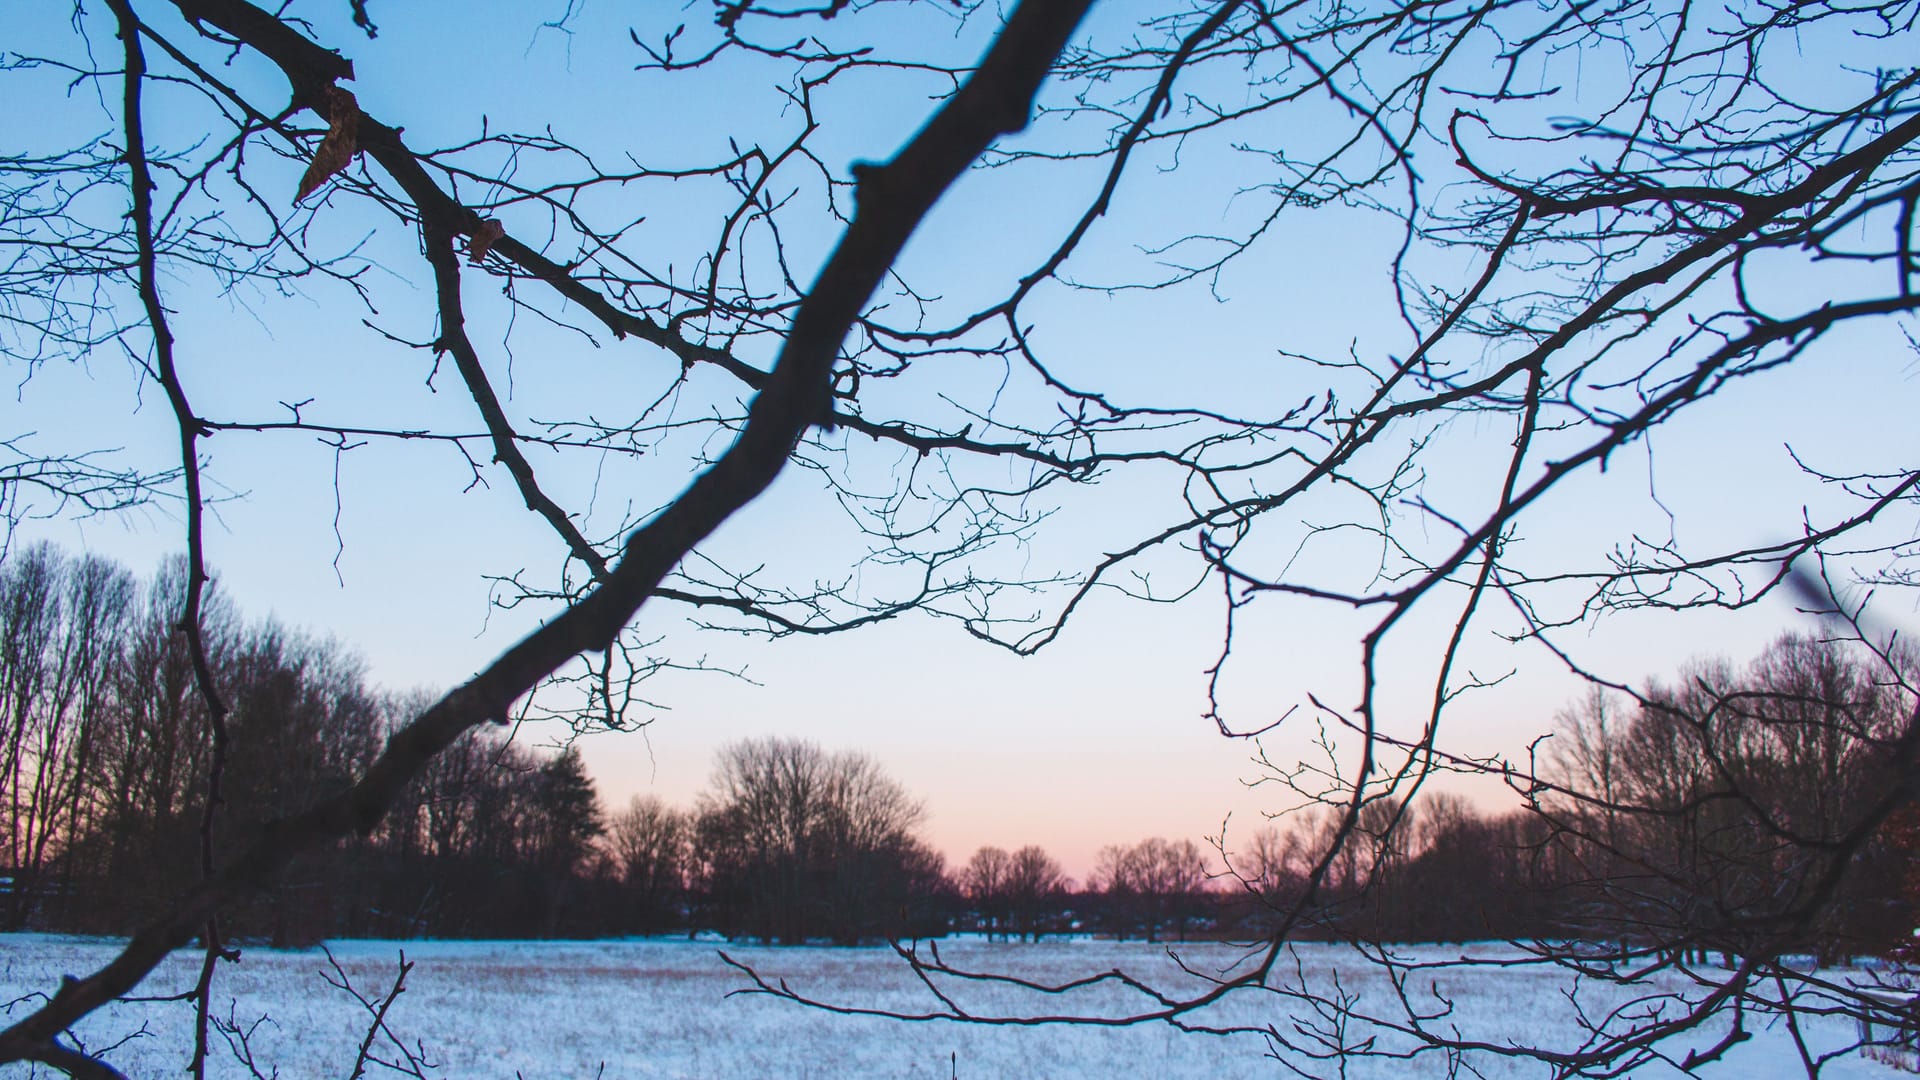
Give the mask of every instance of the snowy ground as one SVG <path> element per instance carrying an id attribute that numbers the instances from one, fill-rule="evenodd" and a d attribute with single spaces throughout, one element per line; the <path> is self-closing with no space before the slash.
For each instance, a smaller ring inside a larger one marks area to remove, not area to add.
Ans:
<path id="1" fill-rule="evenodd" d="M 1160 1024 L 1131 1028 L 991 1027 L 836 1016 L 761 996 L 731 995 L 747 981 L 719 959 L 717 944 L 665 940 L 591 943 L 340 942 L 331 949 L 360 991 L 377 997 L 390 985 L 399 949 L 416 965 L 389 1017 L 394 1031 L 423 1045 L 435 1076 L 454 1078 L 641 1077 L 962 1077 L 1285 1077 L 1297 1075 L 1271 1057 L 1262 1037 L 1186 1034 Z M 251 948 L 240 963 L 223 967 L 217 989 L 220 1013 L 253 1030 L 250 1044 L 260 1076 L 346 1078 L 368 1021 L 364 1008 L 322 979 L 330 964 L 323 952 Z M 1593 1018 L 1627 997 L 1588 986 L 1569 998 L 1570 979 L 1551 969 L 1478 968 L 1410 979 L 1414 1007 L 1429 1011 L 1450 1000 L 1449 1023 L 1467 1036 L 1495 1040 L 1579 1042 L 1576 1002 Z M 921 1011 L 935 1004 L 888 950 L 726 948 L 729 953 L 808 994 L 849 1004 Z M 1162 947 L 1087 941 L 1023 945 L 953 942 L 941 954 L 958 965 L 1058 980 L 1120 967 L 1176 986 L 1182 978 Z M 107 1057 L 130 1077 L 176 1075 L 185 1064 L 192 1015 L 182 1003 L 118 1004 L 91 1019 L 76 1033 L 90 1047 L 126 1040 Z M 0 1002 L 56 986 L 60 974 L 90 971 L 112 955 L 111 942 L 32 935 L 0 935 Z M 1384 976 L 1354 955 L 1331 947 L 1303 946 L 1277 986 L 1349 994 L 1358 1010 L 1390 1010 L 1396 1001 Z M 1041 1000 L 996 987 L 960 986 L 953 991 L 975 1011 L 1081 1013 L 1140 1006 L 1140 1000 L 1109 989 Z M 1764 1028 L 1699 1074 L 1753 1080 L 1805 1075 L 1784 1028 Z M 1202 1017 L 1203 1022 L 1258 1021 L 1292 1032 L 1314 1014 L 1285 992 L 1244 997 Z M 1363 1077 L 1442 1076 L 1449 1063 L 1430 1055 L 1412 1061 L 1290 1061 L 1308 1075 Z M 197 958 L 183 952 L 154 974 L 140 991 L 157 997 L 191 986 Z M 1468 1058 L 1466 1065 L 1488 1077 L 1550 1075 L 1547 1066 L 1490 1056 Z M 1853 1053 L 1830 1062 L 1821 1075 L 1836 1079 L 1904 1075 Z M 1182 960 L 1197 970 L 1218 970 L 1239 954 L 1221 945 L 1178 946 Z M 1851 1021 L 1809 1019 L 1809 1041 L 1837 1046 L 1853 1036 Z M 1676 1058 L 1714 1041 L 1715 1032 L 1696 1032 L 1663 1048 Z M 252 1075 L 223 1045 L 210 1075 Z M 1457 959 L 1460 946 L 1412 951 L 1415 958 Z M 1635 1071 L 1640 1076 L 1683 1075 L 1656 1062 Z M 1464 949 L 1484 958 L 1501 956 L 1501 946 Z M 35 1075 L 18 1065 L 0 1077 Z"/>

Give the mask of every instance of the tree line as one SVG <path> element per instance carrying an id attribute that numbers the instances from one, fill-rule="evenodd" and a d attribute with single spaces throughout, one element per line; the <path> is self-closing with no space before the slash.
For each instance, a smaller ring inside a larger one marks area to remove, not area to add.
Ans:
<path id="1" fill-rule="evenodd" d="M 1703 661 L 1635 696 L 1596 692 L 1561 715 L 1541 773 L 1516 809 L 1491 813 L 1454 794 L 1371 793 L 1343 842 L 1339 806 L 1308 806 L 1244 837 L 1220 837 L 1209 851 L 1193 841 L 1156 838 L 1103 848 L 1087 881 L 1077 885 L 1042 847 L 983 847 L 954 869 L 918 835 L 924 807 L 870 757 L 781 737 L 736 742 L 721 751 L 709 788 L 684 810 L 647 795 L 607 813 L 576 749 L 533 751 L 497 728 L 469 734 L 432 762 L 375 830 L 308 857 L 236 915 L 235 933 L 287 944 L 333 936 L 578 936 L 705 931 L 774 942 L 863 941 L 967 931 L 1016 941 L 1079 932 L 1158 941 L 1195 935 L 1256 937 L 1295 912 L 1300 936 L 1374 940 L 1589 939 L 1735 956 L 1789 946 L 1830 955 L 1892 949 L 1914 925 L 1911 827 L 1890 828 L 1853 859 L 1817 919 L 1795 919 L 1839 830 L 1847 827 L 1913 709 L 1907 693 L 1842 644 L 1789 635 L 1745 668 Z M 110 561 L 35 545 L 0 562 L 0 833 L 8 882 L 0 901 L 3 926 L 117 933 L 198 878 L 201 830 L 242 833 L 350 782 L 424 695 L 379 691 L 341 643 L 243 616 L 216 591 L 206 609 L 207 645 L 230 708 L 219 747 L 175 624 L 185 572 L 175 561 L 144 582 Z M 208 768 L 217 752 L 227 757 L 216 814 L 205 813 Z"/>
<path id="2" fill-rule="evenodd" d="M 1821 961 L 1906 950 L 1920 917 L 1920 818 L 1909 807 L 1857 838 L 1897 770 L 1910 768 L 1900 752 L 1920 704 L 1913 677 L 1920 665 L 1906 649 L 1872 647 L 1859 640 L 1787 634 L 1743 667 L 1724 660 L 1693 660 L 1671 681 L 1636 688 L 1599 688 L 1560 713 L 1550 737 L 1535 745 L 1537 767 L 1507 773 L 1521 805 L 1491 814 L 1454 795 L 1379 790 L 1363 794 L 1350 837 L 1335 841 L 1344 816 L 1339 804 L 1312 806 L 1283 828 L 1259 831 L 1229 860 L 1230 877 L 1253 903 L 1254 924 L 1295 916 L 1301 933 L 1363 941 L 1514 939 L 1534 942 L 1552 956 L 1606 945 L 1623 955 L 1697 963 L 1711 955 L 1732 968 L 1742 959 L 1811 954 Z"/>
<path id="3" fill-rule="evenodd" d="M 1158 839 L 1106 849 L 1087 889 L 1078 889 L 1041 847 L 983 848 L 953 873 L 916 832 L 925 810 L 870 757 L 789 739 L 745 740 L 721 752 L 710 789 L 686 810 L 645 795 L 608 814 L 576 750 L 537 752 L 493 729 L 470 733 L 434 760 L 374 831 L 298 861 L 283 881 L 236 914 L 231 933 L 287 944 L 335 936 L 563 936 L 717 930 L 731 936 L 783 942 L 939 935 L 957 929 L 1028 940 L 1085 929 L 1149 937 L 1215 923 L 1207 867 L 1196 844 Z M 378 690 L 342 643 L 242 616 L 222 593 L 211 593 L 204 617 L 209 657 L 229 706 L 220 747 L 177 623 L 186 567 L 170 561 L 147 581 L 96 555 L 70 556 L 44 543 L 14 552 L 0 566 L 0 771 L 5 803 L 0 926 L 117 933 L 200 877 L 200 830 L 241 834 L 349 783 L 426 695 Z M 208 774 L 217 753 L 226 756 L 216 814 L 206 814 Z"/>
<path id="4" fill-rule="evenodd" d="M 916 834 L 924 809 L 870 757 L 786 739 L 744 740 L 721 753 L 710 790 L 688 811 L 645 796 L 608 815 L 576 749 L 538 752 L 493 729 L 470 732 L 433 760 L 374 830 L 298 860 L 283 880 L 235 913 L 230 933 L 285 944 L 338 936 L 572 936 L 707 929 L 772 941 L 858 941 L 943 932 L 963 915 L 967 889 L 949 877 L 942 858 Z M 193 662 L 177 624 L 187 567 L 176 559 L 146 581 L 108 560 L 40 544 L 14 551 L 0 565 L 0 863 L 0 927 L 118 933 L 201 878 L 202 831 L 250 844 L 252 831 L 350 783 L 428 695 L 378 690 L 342 643 L 242 616 L 226 596 L 212 591 L 203 609 L 206 650 L 229 711 L 216 726 L 194 685 Z M 1032 847 L 1017 853 L 1011 918 L 1029 935 L 1063 929 L 1051 912 L 1066 881 L 1051 858 Z M 224 758 L 214 813 L 206 812 L 214 760 Z M 979 894 L 998 916 L 1001 875 Z"/>
<path id="5" fill-rule="evenodd" d="M 109 560 L 38 545 L 12 552 L 0 567 L 0 850 L 8 880 L 0 908 L 3 925 L 123 933 L 152 908 L 200 880 L 203 832 L 247 842 L 268 822 L 351 783 L 422 697 L 372 688 L 359 661 L 338 642 L 287 628 L 273 620 L 247 620 L 217 591 L 203 607 L 206 650 L 228 705 L 223 724 L 211 723 L 178 622 L 187 569 L 176 559 L 144 582 Z M 576 752 L 545 755 L 483 731 L 462 740 L 434 762 L 375 831 L 300 862 L 281 885 L 254 898 L 239 918 L 240 933 L 285 941 L 335 934 L 483 933 L 555 930 L 553 907 L 601 830 L 596 798 Z M 218 789 L 210 794 L 209 773 L 222 760 Z"/>

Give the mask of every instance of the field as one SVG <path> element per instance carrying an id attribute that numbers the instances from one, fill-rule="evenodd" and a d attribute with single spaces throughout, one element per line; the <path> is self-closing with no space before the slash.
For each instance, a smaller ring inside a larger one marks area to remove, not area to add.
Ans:
<path id="1" fill-rule="evenodd" d="M 433 1075 L 452 1078 L 639 1077 L 964 1077 L 1284 1077 L 1298 1075 L 1272 1057 L 1262 1036 L 1185 1034 L 1162 1024 L 1122 1028 L 1064 1026 L 994 1027 L 839 1016 L 740 991 L 749 982 L 720 959 L 719 949 L 808 994 L 851 1005 L 923 1011 L 937 1004 L 887 949 L 739 948 L 708 942 L 652 940 L 612 942 L 340 942 L 330 950 L 359 991 L 377 999 L 391 985 L 400 948 L 415 965 L 388 1018 L 395 1033 L 423 1047 Z M 367 1011 L 328 981 L 329 959 L 322 951 L 252 948 L 219 976 L 217 1011 L 245 1030 L 259 1076 L 347 1078 L 367 1023 Z M 1453 1002 L 1447 1022 L 1471 1038 L 1580 1041 L 1576 1000 L 1589 1017 L 1626 999 L 1587 986 L 1570 996 L 1571 980 L 1554 970 L 1477 968 L 1410 980 L 1411 1000 L 1422 1009 Z M 1330 946 L 1302 946 L 1272 992 L 1246 996 L 1202 1016 L 1203 1022 L 1255 1021 L 1297 1034 L 1300 1024 L 1328 1031 L 1290 990 L 1342 991 L 1359 1011 L 1389 1009 L 1394 1001 L 1384 976 L 1353 954 Z M 1160 946 L 1081 941 L 1021 945 L 960 941 L 943 946 L 942 955 L 958 965 L 1058 980 L 1117 968 L 1191 986 Z M 77 1034 L 91 1048 L 121 1042 L 107 1058 L 131 1077 L 178 1075 L 190 1044 L 191 1011 L 178 1001 L 121 1004 L 92 1018 Z M 89 971 L 112 954 L 110 942 L 36 935 L 0 935 L 0 992 L 6 1000 L 54 987 L 62 973 Z M 1002 987 L 962 985 L 952 991 L 970 1010 L 1003 1013 L 1124 1011 L 1141 1000 L 1110 988 L 1044 1000 Z M 1700 1075 L 1752 1080 L 1805 1075 L 1788 1035 L 1777 1025 L 1761 1029 Z M 1288 1059 L 1308 1076 L 1446 1076 L 1449 1062 L 1432 1054 L 1412 1061 Z M 140 990 L 157 997 L 191 987 L 198 958 L 183 952 L 159 969 Z M 1464 1075 L 1547 1076 L 1547 1066 L 1487 1054 L 1466 1059 Z M 1903 1076 L 1852 1052 L 1831 1062 L 1821 1074 L 1829 1078 Z M 1195 970 L 1218 970 L 1239 955 L 1223 945 L 1175 947 Z M 1809 1041 L 1833 1047 L 1852 1037 L 1850 1021 L 1808 1019 Z M 1501 956 L 1504 946 L 1426 947 L 1407 954 L 1422 959 Z M 214 1076 L 253 1075 L 217 1036 Z M 1661 1048 L 1676 1058 L 1712 1042 L 1716 1032 L 1697 1032 Z M 1637 1076 L 1683 1076 L 1677 1068 L 1656 1062 L 1634 1071 Z M 34 1075 L 18 1065 L 4 1077 Z M 1349 1041 L 1370 1034 L 1353 1026 Z"/>

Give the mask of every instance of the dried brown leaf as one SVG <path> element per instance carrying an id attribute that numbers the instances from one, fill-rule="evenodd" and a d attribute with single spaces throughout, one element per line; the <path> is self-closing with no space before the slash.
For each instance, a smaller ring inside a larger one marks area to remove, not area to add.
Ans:
<path id="1" fill-rule="evenodd" d="M 467 254 L 471 264 L 478 264 L 483 261 L 492 246 L 505 236 L 504 227 L 495 219 L 483 219 L 478 228 L 470 235 L 467 247 Z"/>
<path id="2" fill-rule="evenodd" d="M 357 151 L 357 124 L 360 114 L 356 100 L 350 92 L 336 85 L 328 88 L 329 114 L 329 128 L 300 182 L 295 202 L 301 201 L 332 177 L 345 169 Z"/>

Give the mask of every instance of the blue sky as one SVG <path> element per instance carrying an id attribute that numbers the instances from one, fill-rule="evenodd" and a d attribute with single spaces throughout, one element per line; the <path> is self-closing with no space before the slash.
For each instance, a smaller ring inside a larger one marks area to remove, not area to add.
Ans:
<path id="1" fill-rule="evenodd" d="M 1102 593 L 1038 656 L 1022 658 L 973 641 L 950 621 L 908 619 L 842 636 L 762 642 L 688 630 L 677 611 L 650 605 L 637 628 L 669 654 L 747 673 L 669 675 L 650 696 L 666 706 L 644 734 L 590 737 L 586 756 L 610 804 L 649 790 L 684 804 L 704 785 L 713 747 L 743 735 L 796 735 L 869 752 L 928 803 L 931 838 L 954 859 L 982 844 L 1042 843 L 1082 875 L 1102 843 L 1214 834 L 1230 813 L 1239 828 L 1284 805 L 1253 780 L 1249 743 L 1219 738 L 1205 716 L 1205 675 L 1220 642 L 1221 591 L 1211 582 L 1177 605 L 1149 605 Z M 245 610 L 334 634 L 364 654 L 374 679 L 391 687 L 448 687 L 485 664 L 540 614 L 491 608 L 488 575 L 557 567 L 562 549 L 494 466 L 475 487 L 468 466 L 446 446 L 383 442 L 338 455 L 309 434 L 231 434 L 207 440 L 209 476 L 222 494 L 208 552 L 223 587 Z M 1407 348 L 1384 269 L 1398 235 L 1366 212 L 1331 209 L 1287 220 L 1284 232 L 1204 286 L 1147 294 L 1047 290 L 1025 311 L 1059 375 L 1130 400 L 1274 412 L 1325 388 L 1329 377 L 1278 352 L 1386 354 Z M 1910 454 L 1915 361 L 1893 324 L 1839 333 L 1805 363 L 1729 393 L 1560 493 L 1520 530 L 1521 558 L 1593 560 L 1635 532 L 1705 545 L 1739 537 L 1778 541 L 1804 505 L 1815 520 L 1845 505 L 1791 467 L 1782 432 L 1806 460 L 1842 472 Z M 745 64 L 683 82 L 635 72 L 624 7 L 585 5 L 570 36 L 480 7 L 453 26 L 423 10 L 374 5 L 382 34 L 371 43 L 341 24 L 345 4 L 318 21 L 320 38 L 354 57 L 360 103 L 422 146 L 474 137 L 483 113 L 494 128 L 545 124 L 603 154 L 631 150 L 654 163 L 707 157 L 735 130 L 790 131 L 767 67 Z M 336 286 L 285 298 L 254 290 L 221 296 L 204 278 L 180 271 L 168 286 L 195 406 L 218 419 L 279 419 L 299 400 L 310 418 L 478 431 L 471 403 L 447 370 L 429 387 L 430 357 L 383 340 L 360 321 L 418 339 L 430 333 L 432 300 L 410 231 L 367 207 L 336 199 L 313 214 L 321 244 L 365 244 L 379 313 L 356 309 Z M 1098 177 L 1080 166 L 1035 181 L 1029 171 L 980 171 L 951 192 L 908 249 L 901 271 L 950 310 L 971 310 L 1053 244 Z M 549 330 L 485 297 L 493 284 L 470 273 L 474 334 L 515 416 L 536 420 L 586 412 L 612 419 L 657 393 L 676 365 L 648 347 Z M 1068 274 L 1087 283 L 1122 278 L 1157 260 L 1139 248 L 1189 232 L 1233 231 L 1263 212 L 1231 150 L 1201 143 L 1151 152 Z M 1249 611 L 1226 687 L 1237 723 L 1260 727 L 1315 693 L 1342 708 L 1353 701 L 1356 642 L 1369 620 L 1337 606 L 1284 601 Z M 46 365 L 0 406 L 0 426 L 69 448 L 116 445 L 131 458 L 165 461 L 174 434 L 162 397 L 116 354 Z M 790 469 L 772 492 L 726 525 L 707 551 L 800 582 L 841 578 L 855 537 L 814 474 Z M 1745 613 L 1614 616 L 1566 635 L 1611 677 L 1638 682 L 1703 651 L 1744 657 L 1796 619 L 1785 603 L 1770 600 Z M 1484 635 L 1469 650 L 1477 674 L 1513 676 L 1456 706 L 1457 746 L 1480 753 L 1512 750 L 1551 727 L 1553 712 L 1579 688 L 1541 652 Z M 1039 573 L 1134 538 L 1178 493 L 1149 469 L 1071 494 L 1025 557 Z M 638 461 L 531 458 L 562 503 L 591 506 L 589 534 L 667 500 L 687 479 L 684 438 Z M 901 78 L 890 93 L 828 91 L 821 112 L 856 116 L 820 145 L 827 169 L 886 157 L 929 109 L 928 88 Z M 180 515 L 165 503 L 109 517 L 28 522 L 19 534 L 108 554 L 144 571 L 181 545 Z M 1512 436 L 1510 422 L 1462 417 L 1435 433 L 1422 493 L 1463 503 Z M 713 229 L 718 201 L 650 188 L 631 194 L 640 242 L 690 250 Z M 1447 625 L 1441 604 L 1392 639 L 1405 681 L 1385 689 L 1394 730 L 1412 730 L 1422 717 L 1423 659 Z M 983 26 L 882 8 L 882 41 L 931 54 L 971 53 Z M 1357 588 L 1379 567 L 1376 549 L 1334 533 L 1308 545 L 1296 568 Z M 112 122 L 85 92 L 27 118 L 31 138 L 61 141 Z M 0 40 L 74 47 L 62 15 L 25 4 L 0 13 Z M 1354 512 L 1334 497 L 1305 502 L 1260 550 L 1275 559 L 1310 526 Z M 911 393 L 990 394 L 1003 368 L 957 362 Z M 802 215 L 784 236 L 802 281 L 836 234 L 832 222 Z M 1306 710 L 1263 742 L 1277 761 L 1310 754 L 1317 730 Z M 709 379 L 690 388 L 687 414 L 734 407 L 738 394 Z M 193 121 L 155 94 L 156 137 L 186 143 Z M 1792 298 L 1802 269 L 1790 264 L 1763 285 Z M 273 76 L 243 55 L 234 77 L 273 87 Z M 897 462 L 868 452 L 860 476 L 886 476 Z M 1194 564 L 1166 557 L 1167 582 L 1193 578 Z M 538 221 L 506 215 L 515 236 L 537 236 Z M 1882 613 L 1910 618 L 1909 598 L 1887 597 Z M 96 20 L 95 52 L 112 44 Z"/>

